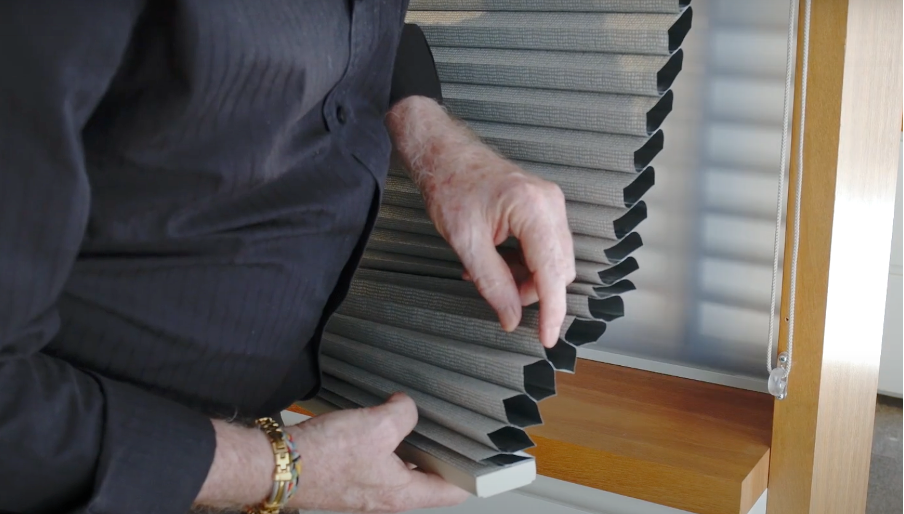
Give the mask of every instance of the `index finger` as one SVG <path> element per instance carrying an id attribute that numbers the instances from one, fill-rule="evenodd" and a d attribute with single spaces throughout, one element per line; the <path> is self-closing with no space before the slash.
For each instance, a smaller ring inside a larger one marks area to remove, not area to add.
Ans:
<path id="1" fill-rule="evenodd" d="M 542 345 L 550 349 L 556 344 L 566 315 L 566 287 L 570 280 L 568 276 L 569 264 L 566 256 L 571 253 L 563 248 L 562 238 L 556 227 L 544 222 L 545 227 L 536 227 L 520 237 L 522 250 L 527 267 L 531 271 L 539 300 L 539 335 Z M 573 266 L 573 258 L 570 266 Z"/>

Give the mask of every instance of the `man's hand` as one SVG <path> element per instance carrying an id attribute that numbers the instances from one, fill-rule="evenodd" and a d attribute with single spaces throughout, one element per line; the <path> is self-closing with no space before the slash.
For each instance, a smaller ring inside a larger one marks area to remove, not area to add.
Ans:
<path id="1" fill-rule="evenodd" d="M 522 307 L 540 301 L 540 341 L 548 348 L 556 344 L 566 312 L 566 286 L 575 279 L 573 244 L 566 216 L 564 196 L 556 185 L 528 174 L 514 164 L 502 158 L 482 143 L 462 124 L 453 119 L 433 100 L 421 97 L 410 97 L 396 104 L 387 117 L 387 124 L 397 153 L 424 195 L 428 213 L 441 234 L 456 252 L 466 269 L 466 278 L 472 280 L 481 294 L 497 312 L 504 329 L 510 332 L 519 325 Z M 504 259 L 495 248 L 512 235 L 520 241 L 521 255 Z"/>
<path id="2" fill-rule="evenodd" d="M 298 488 L 287 507 L 293 509 L 362 513 L 393 513 L 416 509 L 456 505 L 468 498 L 469 494 L 439 477 L 410 468 L 393 453 L 415 426 L 418 415 L 413 399 L 398 393 L 378 407 L 329 413 L 284 429 L 293 437 L 303 465 Z M 261 430 L 231 424 L 221 421 L 213 421 L 217 434 L 217 448 L 212 467 L 195 503 L 197 507 L 232 510 L 259 504 L 269 496 L 273 487 L 274 456 L 267 438 Z"/>
<path id="3" fill-rule="evenodd" d="M 417 422 L 417 412 L 414 402 L 406 395 L 396 394 L 381 406 L 365 409 L 339 411 L 323 415 L 288 428 L 302 457 L 303 467 L 298 490 L 288 507 L 306 510 L 323 510 L 343 512 L 392 513 L 416 509 L 456 505 L 468 498 L 468 493 L 446 482 L 440 477 L 411 469 L 393 453 L 404 437 L 408 435 Z"/>

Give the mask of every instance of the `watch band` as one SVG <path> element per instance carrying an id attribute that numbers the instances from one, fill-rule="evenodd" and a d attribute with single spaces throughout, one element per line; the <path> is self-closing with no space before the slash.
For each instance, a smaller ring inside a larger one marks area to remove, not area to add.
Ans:
<path id="1" fill-rule="evenodd" d="M 269 497 L 260 504 L 246 509 L 247 514 L 278 514 L 296 492 L 302 467 L 300 456 L 290 435 L 284 431 L 273 418 L 265 417 L 255 421 L 256 425 L 265 433 L 269 440 L 274 454 L 275 462 L 273 488 Z"/>

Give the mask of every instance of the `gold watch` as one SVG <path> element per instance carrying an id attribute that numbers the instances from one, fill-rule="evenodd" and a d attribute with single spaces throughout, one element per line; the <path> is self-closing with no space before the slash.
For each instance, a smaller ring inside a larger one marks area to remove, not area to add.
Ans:
<path id="1" fill-rule="evenodd" d="M 273 479 L 273 488 L 269 497 L 260 504 L 246 509 L 247 514 L 278 514 L 285 506 L 297 490 L 298 482 L 302 467 L 300 456 L 290 435 L 285 432 L 273 418 L 266 417 L 258 419 L 254 422 L 267 436 L 274 454 L 275 464 Z"/>

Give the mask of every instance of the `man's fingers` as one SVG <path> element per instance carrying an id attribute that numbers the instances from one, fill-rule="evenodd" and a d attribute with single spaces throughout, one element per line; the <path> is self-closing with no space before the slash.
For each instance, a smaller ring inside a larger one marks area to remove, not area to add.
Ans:
<path id="1" fill-rule="evenodd" d="M 397 492 L 398 497 L 393 499 L 392 503 L 396 504 L 404 510 L 432 508 L 452 506 L 458 505 L 468 499 L 471 495 L 467 492 L 447 482 L 437 475 L 416 470 L 409 470 L 410 476 L 410 482 L 402 489 Z"/>
<path id="2" fill-rule="evenodd" d="M 539 326 L 539 334 L 541 342 L 546 348 L 551 348 L 557 343 L 566 312 L 566 281 L 556 274 L 541 269 L 535 276 L 535 280 L 539 302 L 540 313 Z"/>
<path id="3" fill-rule="evenodd" d="M 566 313 L 566 286 L 573 278 L 574 262 L 566 257 L 571 254 L 562 248 L 562 239 L 557 232 L 559 227 L 543 223 L 534 223 L 525 234 L 515 234 L 520 240 L 525 261 L 533 276 L 533 281 L 539 301 L 540 313 L 539 338 L 545 347 L 550 348 L 556 344 Z"/>
<path id="4" fill-rule="evenodd" d="M 406 395 L 401 393 L 393 394 L 384 404 L 368 409 L 375 418 L 369 421 L 378 429 L 378 436 L 392 451 L 396 448 L 403 438 L 410 434 L 417 422 L 418 418 L 417 408 L 414 401 Z"/>
<path id="5" fill-rule="evenodd" d="M 504 330 L 511 331 L 517 328 L 521 317 L 521 300 L 517 286 L 510 270 L 504 259 L 500 256 L 488 235 L 489 231 L 485 234 L 475 233 L 477 240 L 471 243 L 469 247 L 458 253 L 471 280 L 475 285 L 482 296 L 496 311 Z"/>

